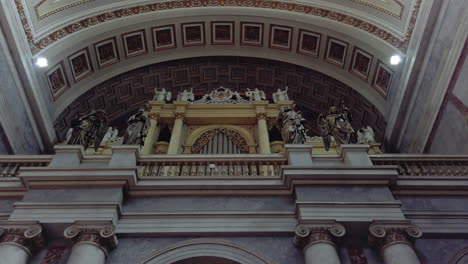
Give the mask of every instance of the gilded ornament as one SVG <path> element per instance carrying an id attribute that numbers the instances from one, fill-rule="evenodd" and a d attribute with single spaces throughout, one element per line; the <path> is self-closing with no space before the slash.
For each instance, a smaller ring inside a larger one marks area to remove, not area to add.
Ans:
<path id="1" fill-rule="evenodd" d="M 257 119 L 262 120 L 266 120 L 267 116 L 267 113 L 263 112 L 258 113 L 256 115 Z"/>
<path id="2" fill-rule="evenodd" d="M 184 120 L 186 116 L 187 115 L 183 112 L 176 112 L 174 115 L 176 120 L 177 119 L 182 119 Z"/>
<path id="3" fill-rule="evenodd" d="M 151 112 L 148 114 L 148 118 L 151 120 L 157 120 L 159 123 L 160 119 L 160 113 L 158 112 Z"/>

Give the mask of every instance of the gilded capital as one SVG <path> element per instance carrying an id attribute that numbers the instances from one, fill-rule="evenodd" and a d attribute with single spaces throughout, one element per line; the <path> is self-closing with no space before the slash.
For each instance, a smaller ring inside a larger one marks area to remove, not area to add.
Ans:
<path id="1" fill-rule="evenodd" d="M 370 232 L 368 240 L 370 245 L 374 246 L 380 249 L 384 249 L 386 247 L 390 245 L 401 243 L 412 245 L 415 239 L 422 236 L 422 232 L 417 226 L 412 224 L 408 222 L 380 222 L 375 221 L 374 223 L 370 225 L 369 230 Z"/>
<path id="2" fill-rule="evenodd" d="M 175 119 L 182 119 L 184 120 L 186 116 L 187 115 L 183 112 L 177 112 L 173 115 L 175 115 Z"/>
<path id="3" fill-rule="evenodd" d="M 346 231 L 344 226 L 338 223 L 334 222 L 317 222 L 319 223 L 301 224 L 297 225 L 295 231 L 294 243 L 296 246 L 303 247 L 313 243 L 328 243 L 334 245 L 335 239 L 341 237 L 345 235 Z"/>
<path id="4" fill-rule="evenodd" d="M 115 233 L 115 226 L 111 224 L 92 224 L 84 223 L 82 224 L 77 224 L 70 226 L 64 230 L 64 234 L 65 238 L 72 239 L 75 245 L 78 244 L 91 244 L 100 248 L 107 256 L 110 251 L 117 246 L 118 242 Z"/>
<path id="5" fill-rule="evenodd" d="M 256 114 L 257 119 L 262 120 L 262 119 L 265 120 L 267 119 L 267 113 L 263 112 L 260 112 Z"/>
<path id="6" fill-rule="evenodd" d="M 0 223 L 0 243 L 5 243 L 13 245 L 18 247 L 26 251 L 31 256 L 34 251 L 41 249 L 45 244 L 42 232 L 42 226 L 36 223 L 32 224 L 24 223 Z"/>
<path id="7" fill-rule="evenodd" d="M 159 123 L 160 117 L 160 112 L 151 112 L 148 114 L 148 118 L 152 120 L 157 120 Z"/>

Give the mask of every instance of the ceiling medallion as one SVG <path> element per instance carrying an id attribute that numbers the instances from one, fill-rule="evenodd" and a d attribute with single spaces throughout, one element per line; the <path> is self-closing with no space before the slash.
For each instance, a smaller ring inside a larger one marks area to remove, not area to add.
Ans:
<path id="1" fill-rule="evenodd" d="M 266 0 L 249 0 L 245 1 L 225 0 L 208 0 L 188 1 L 180 0 L 162 3 L 155 3 L 125 8 L 103 13 L 77 21 L 77 22 L 67 25 L 37 40 L 34 39 L 32 32 L 27 20 L 25 11 L 21 0 L 14 0 L 32 53 L 35 54 L 63 38 L 69 35 L 80 31 L 89 27 L 97 25 L 101 23 L 135 15 L 165 10 L 195 7 L 216 7 L 231 6 L 274 9 L 287 10 L 291 12 L 307 14 L 314 16 L 318 16 L 341 23 L 347 24 L 359 29 L 367 32 L 385 41 L 396 48 L 405 53 L 407 49 L 411 37 L 418 12 L 421 0 L 417 0 L 413 12 L 405 38 L 401 40 L 385 30 L 375 25 L 370 24 L 364 21 L 342 13 L 330 11 L 326 9 L 313 7 L 307 5 Z"/>

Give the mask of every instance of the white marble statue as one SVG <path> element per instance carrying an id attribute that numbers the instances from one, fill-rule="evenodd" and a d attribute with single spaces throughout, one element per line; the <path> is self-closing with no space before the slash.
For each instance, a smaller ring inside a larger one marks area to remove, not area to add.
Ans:
<path id="1" fill-rule="evenodd" d="M 179 93 L 177 97 L 177 101 L 194 101 L 193 87 L 190 91 L 184 90 L 184 91 Z"/>
<path id="2" fill-rule="evenodd" d="M 103 138 L 101 142 L 101 145 L 105 145 L 110 142 L 111 142 L 113 131 L 113 129 L 110 125 L 109 127 Z"/>
<path id="3" fill-rule="evenodd" d="M 110 142 L 114 142 L 118 141 L 118 130 L 119 129 L 115 128 L 112 133 L 111 137 L 110 138 Z"/>
<path id="4" fill-rule="evenodd" d="M 281 89 L 276 90 L 278 91 L 274 93 L 273 92 L 272 98 L 273 96 L 273 100 L 275 103 L 283 101 L 289 101 L 289 97 L 287 93 L 288 89 L 287 85 L 286 88 L 283 92 Z"/>
<path id="5" fill-rule="evenodd" d="M 252 92 L 248 87 L 247 89 L 246 96 L 249 97 L 250 101 L 257 101 L 266 100 L 266 96 L 264 92 L 265 91 L 262 91 L 257 88 L 255 88 Z"/>
<path id="6" fill-rule="evenodd" d="M 166 89 L 164 88 L 160 91 L 157 90 L 157 87 L 155 90 L 155 94 L 153 98 L 153 100 L 161 101 L 165 101 L 167 102 L 171 100 L 172 95 L 170 91 L 166 91 Z"/>
<path id="7" fill-rule="evenodd" d="M 362 128 L 358 130 L 357 135 L 358 133 L 358 143 L 361 144 L 368 144 L 374 142 L 375 142 L 375 134 L 373 130 L 370 126 L 366 125 L 368 126 Z"/>

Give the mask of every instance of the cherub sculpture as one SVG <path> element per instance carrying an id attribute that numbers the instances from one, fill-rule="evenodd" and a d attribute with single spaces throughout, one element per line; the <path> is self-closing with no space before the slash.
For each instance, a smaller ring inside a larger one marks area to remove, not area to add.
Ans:
<path id="1" fill-rule="evenodd" d="M 194 101 L 193 87 L 190 91 L 184 90 L 184 91 L 179 93 L 177 97 L 177 101 Z"/>

